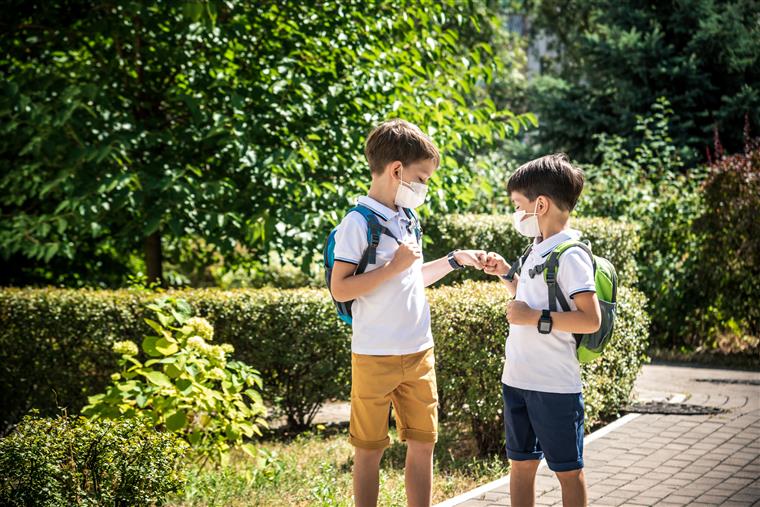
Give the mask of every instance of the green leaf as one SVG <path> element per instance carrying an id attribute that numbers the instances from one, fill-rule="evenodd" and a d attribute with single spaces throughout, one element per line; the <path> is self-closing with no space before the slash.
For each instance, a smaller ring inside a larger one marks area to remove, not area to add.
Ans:
<path id="1" fill-rule="evenodd" d="M 174 413 L 166 419 L 166 427 L 171 431 L 177 431 L 185 427 L 187 423 L 187 417 L 185 412 L 180 410 Z"/>
<path id="2" fill-rule="evenodd" d="M 168 376 L 161 372 L 155 371 L 145 372 L 144 374 L 147 379 L 154 384 L 163 387 L 174 387 L 170 380 Z"/>
<path id="3" fill-rule="evenodd" d="M 163 326 L 162 326 L 158 323 L 150 319 L 146 318 L 144 320 L 150 327 L 154 329 L 157 333 L 162 334 L 164 330 Z"/>
<path id="4" fill-rule="evenodd" d="M 177 352 L 179 348 L 175 340 L 170 341 L 165 338 L 160 338 L 155 344 L 155 349 L 160 353 L 166 356 L 171 355 Z"/>
<path id="5" fill-rule="evenodd" d="M 247 443 L 240 446 L 243 451 L 248 455 L 253 458 L 257 457 L 256 453 L 256 449 L 252 444 L 248 443 Z"/>
<path id="6" fill-rule="evenodd" d="M 162 354 L 156 350 L 156 344 L 160 337 L 150 336 L 146 336 L 142 342 L 142 348 L 144 352 L 148 355 L 152 357 L 160 357 Z"/>
<path id="7" fill-rule="evenodd" d="M 192 381 L 188 379 L 178 379 L 176 382 L 176 386 L 181 394 L 186 395 L 190 393 L 192 385 Z"/>
<path id="8" fill-rule="evenodd" d="M 182 372 L 176 365 L 172 364 L 169 364 L 164 367 L 164 371 L 170 378 L 175 379 L 180 376 Z M 179 382 L 177 382 L 177 386 L 179 389 Z M 182 390 L 181 388 L 180 391 Z"/>

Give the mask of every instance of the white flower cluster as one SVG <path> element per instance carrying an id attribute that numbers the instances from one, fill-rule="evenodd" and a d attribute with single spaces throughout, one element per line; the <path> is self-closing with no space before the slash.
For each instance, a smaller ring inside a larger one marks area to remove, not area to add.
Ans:
<path id="1" fill-rule="evenodd" d="M 113 351 L 118 354 L 123 355 L 134 356 L 138 354 L 138 347 L 133 341 L 127 340 L 125 341 L 118 341 L 113 344 Z"/>

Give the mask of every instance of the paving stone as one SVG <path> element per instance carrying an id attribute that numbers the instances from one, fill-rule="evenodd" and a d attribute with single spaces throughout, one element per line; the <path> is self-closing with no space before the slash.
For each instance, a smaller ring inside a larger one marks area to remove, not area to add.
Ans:
<path id="1" fill-rule="evenodd" d="M 652 393 L 659 392 L 663 385 L 673 386 L 674 392 L 689 392 L 690 396 L 685 403 L 731 408 L 730 412 L 709 416 L 643 414 L 584 447 L 589 503 L 595 507 L 627 505 L 685 506 L 716 505 L 733 506 L 760 505 L 760 399 L 756 385 L 737 383 L 726 384 L 693 381 L 698 378 L 760 379 L 760 373 L 710 369 L 648 365 L 636 383 L 636 390 L 644 399 L 655 399 L 653 394 L 647 398 L 647 389 Z M 559 482 L 551 471 L 543 466 L 536 478 L 537 505 L 561 505 L 561 492 Z M 486 507 L 490 505 L 509 505 L 508 486 L 501 486 L 475 500 L 457 504 L 469 507 Z"/>

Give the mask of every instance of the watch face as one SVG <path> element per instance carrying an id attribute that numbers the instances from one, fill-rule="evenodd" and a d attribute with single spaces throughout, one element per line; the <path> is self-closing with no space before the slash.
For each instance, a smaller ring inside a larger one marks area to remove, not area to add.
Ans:
<path id="1" fill-rule="evenodd" d="M 546 333 L 550 332 L 551 328 L 551 322 L 543 321 L 542 319 L 539 324 L 539 330 L 542 332 Z"/>

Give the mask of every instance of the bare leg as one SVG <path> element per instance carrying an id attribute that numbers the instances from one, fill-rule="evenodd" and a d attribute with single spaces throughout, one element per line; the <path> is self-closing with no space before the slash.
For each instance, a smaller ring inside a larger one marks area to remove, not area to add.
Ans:
<path id="1" fill-rule="evenodd" d="M 533 507 L 535 500 L 535 479 L 536 473 L 540 460 L 528 460 L 522 461 L 510 460 L 511 465 L 510 478 L 510 487 L 511 505 L 515 507 Z"/>
<path id="2" fill-rule="evenodd" d="M 409 507 L 427 507 L 431 506 L 432 492 L 433 452 L 435 444 L 431 442 L 424 442 L 409 440 L 407 442 L 407 451 L 405 467 L 405 480 L 407 499 L 407 503 Z"/>
<path id="3" fill-rule="evenodd" d="M 587 504 L 587 496 L 585 480 L 585 476 L 582 469 L 565 472 L 557 472 L 556 474 L 561 484 L 563 505 L 565 507 L 585 507 Z"/>
<path id="4" fill-rule="evenodd" d="M 354 498 L 356 507 L 376 507 L 378 498 L 379 486 L 379 466 L 384 452 L 384 448 L 378 449 L 366 449 L 355 447 L 355 453 L 353 475 Z"/>

